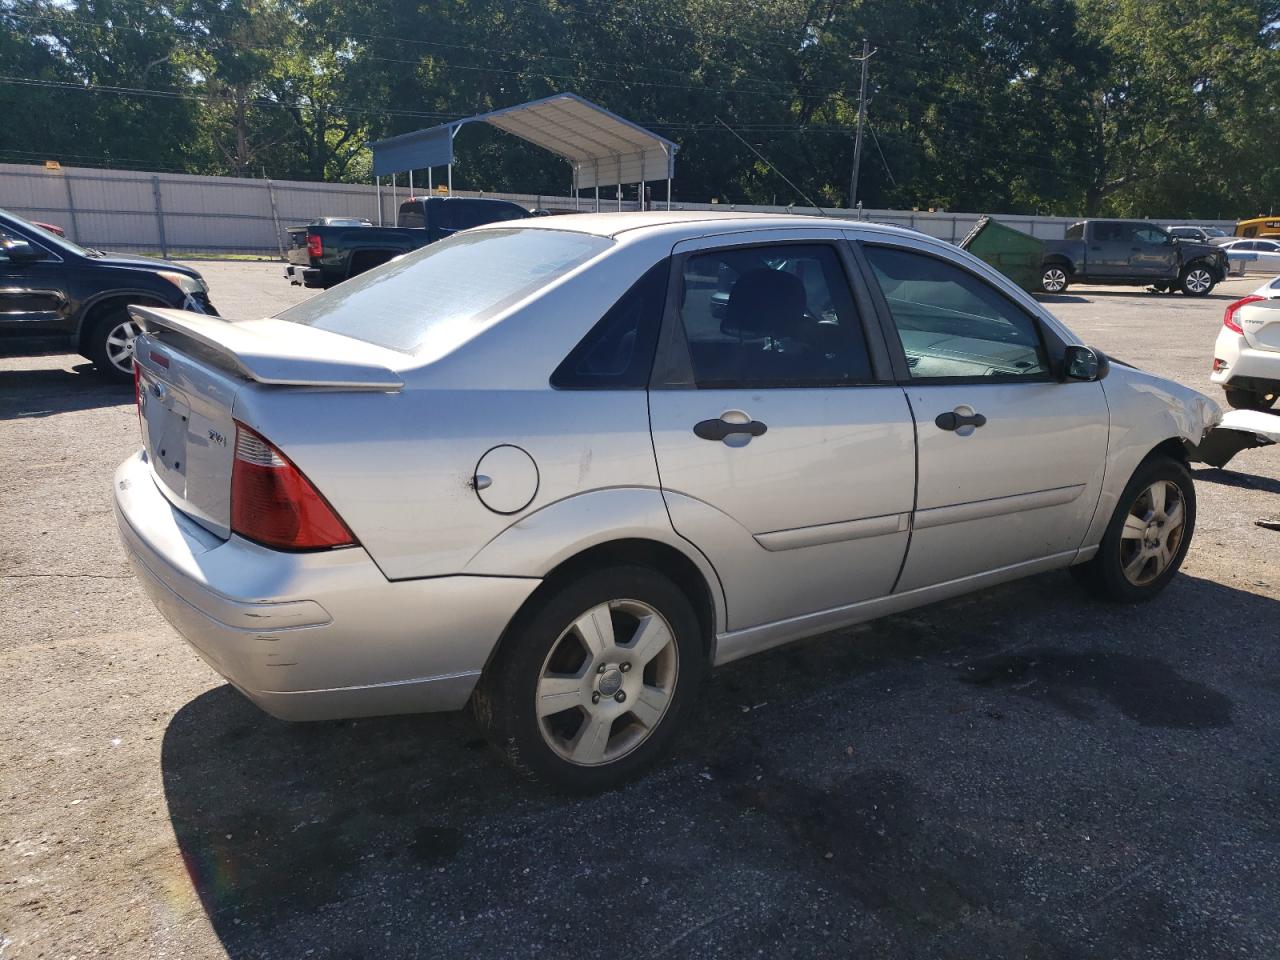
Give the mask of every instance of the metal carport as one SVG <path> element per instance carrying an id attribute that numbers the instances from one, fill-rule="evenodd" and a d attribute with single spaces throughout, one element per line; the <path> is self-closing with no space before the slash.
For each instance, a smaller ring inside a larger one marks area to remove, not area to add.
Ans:
<path id="1" fill-rule="evenodd" d="M 595 188 L 594 207 L 599 210 L 599 188 L 602 183 L 617 185 L 619 210 L 623 185 L 665 179 L 667 183 L 666 205 L 669 210 L 676 144 L 573 93 L 560 93 L 542 99 L 449 122 L 445 124 L 369 143 L 373 156 L 373 168 L 380 192 L 382 177 L 407 172 L 412 193 L 412 171 L 427 169 L 429 189 L 432 183 L 433 168 L 446 165 L 449 190 L 452 186 L 453 141 L 460 129 L 468 123 L 484 122 L 564 158 L 572 168 L 572 192 L 576 203 L 583 188 Z"/>

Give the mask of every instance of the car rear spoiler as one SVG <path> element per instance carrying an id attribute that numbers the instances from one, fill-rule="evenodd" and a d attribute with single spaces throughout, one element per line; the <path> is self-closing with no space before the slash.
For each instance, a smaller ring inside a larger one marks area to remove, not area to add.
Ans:
<path id="1" fill-rule="evenodd" d="M 254 320 L 233 320 L 190 311 L 133 305 L 128 308 L 131 316 L 149 334 L 182 350 L 184 345 L 213 362 L 259 383 L 288 386 L 337 387 L 354 390 L 399 391 L 404 385 L 402 377 L 382 362 L 393 358 L 382 348 L 305 325 L 269 318 Z"/>
<path id="2" fill-rule="evenodd" d="M 1280 442 L 1280 415 L 1248 410 L 1233 410 L 1226 413 L 1218 424 L 1206 433 L 1200 444 L 1186 444 L 1189 457 L 1193 462 L 1203 462 L 1211 466 L 1221 468 L 1241 450 L 1271 445 Z"/>

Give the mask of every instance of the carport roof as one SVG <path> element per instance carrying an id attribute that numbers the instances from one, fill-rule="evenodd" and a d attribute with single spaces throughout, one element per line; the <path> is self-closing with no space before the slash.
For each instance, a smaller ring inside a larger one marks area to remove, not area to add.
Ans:
<path id="1" fill-rule="evenodd" d="M 459 128 L 468 123 L 485 122 L 563 157 L 574 167 L 578 188 L 672 178 L 674 170 L 674 157 L 678 145 L 573 93 L 560 93 L 538 100 L 457 120 L 442 125 L 370 143 L 374 158 L 374 173 L 379 176 L 449 164 L 453 162 L 453 139 Z"/>

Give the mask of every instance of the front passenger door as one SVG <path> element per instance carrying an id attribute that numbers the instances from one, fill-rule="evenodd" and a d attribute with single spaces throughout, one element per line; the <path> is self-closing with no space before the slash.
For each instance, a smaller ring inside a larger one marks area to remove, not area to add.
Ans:
<path id="1" fill-rule="evenodd" d="M 977 273 L 927 248 L 867 241 L 862 248 L 879 288 L 900 362 L 917 427 L 919 464 L 917 500 L 908 555 L 896 593 L 1026 564 L 1066 565 L 1087 533 L 1100 492 L 1108 440 L 1108 410 L 1100 382 L 1057 381 L 1038 320 Z"/>
<path id="2" fill-rule="evenodd" d="M 1130 264 L 1131 276 L 1167 279 L 1177 275 L 1177 250 L 1171 236 L 1151 225 L 1138 225 L 1133 228 Z"/>
<path id="3" fill-rule="evenodd" d="M 26 242 L 26 238 L 0 232 L 0 329 L 10 332 L 28 331 L 33 335 L 48 335 L 50 328 L 65 316 L 68 303 L 59 269 L 61 264 L 36 245 L 31 243 L 33 249 L 46 253 L 49 259 L 33 261 L 17 261 L 10 258 L 5 248 L 8 242 Z"/>

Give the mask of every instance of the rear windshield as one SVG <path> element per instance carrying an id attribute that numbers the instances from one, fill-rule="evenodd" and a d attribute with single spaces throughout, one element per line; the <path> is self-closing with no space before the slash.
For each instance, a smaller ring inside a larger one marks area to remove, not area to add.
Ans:
<path id="1" fill-rule="evenodd" d="M 412 252 L 340 284 L 277 315 L 279 319 L 316 327 L 403 352 L 414 352 L 432 343 L 460 342 L 495 315 L 607 249 L 613 242 L 606 238 L 568 231 L 536 229 L 495 229 L 457 235 Z"/>

